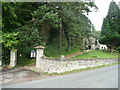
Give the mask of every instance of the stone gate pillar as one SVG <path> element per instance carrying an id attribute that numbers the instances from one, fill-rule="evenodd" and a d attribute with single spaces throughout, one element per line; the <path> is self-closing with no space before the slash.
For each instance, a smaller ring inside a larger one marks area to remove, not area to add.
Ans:
<path id="1" fill-rule="evenodd" d="M 14 49 L 10 51 L 10 65 L 11 67 L 15 67 L 16 66 L 17 56 L 17 51 L 18 50 Z"/>
<path id="2" fill-rule="evenodd" d="M 40 62 L 42 59 L 43 54 L 44 56 L 44 48 L 46 48 L 42 46 L 38 46 L 34 48 L 36 48 L 36 67 L 38 70 L 40 66 Z"/>

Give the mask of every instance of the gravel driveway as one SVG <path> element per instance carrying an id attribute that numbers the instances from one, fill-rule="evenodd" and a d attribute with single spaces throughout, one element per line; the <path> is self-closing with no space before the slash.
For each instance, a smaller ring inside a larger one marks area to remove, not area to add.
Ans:
<path id="1" fill-rule="evenodd" d="M 0 73 L 0 85 L 9 84 L 19 82 L 27 81 L 41 79 L 49 76 L 44 76 L 32 71 L 28 69 L 22 68 L 16 68 L 14 69 L 1 72 Z"/>

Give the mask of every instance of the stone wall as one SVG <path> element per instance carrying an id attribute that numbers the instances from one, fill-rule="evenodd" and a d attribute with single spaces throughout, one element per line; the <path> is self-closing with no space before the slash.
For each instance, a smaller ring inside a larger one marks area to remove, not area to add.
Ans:
<path id="1" fill-rule="evenodd" d="M 118 61 L 118 59 L 113 59 L 107 58 L 109 59 L 86 59 L 72 60 L 66 60 L 62 61 L 58 60 L 54 60 L 42 59 L 40 63 L 40 67 L 39 70 L 43 72 L 54 73 L 60 73 L 68 71 L 72 71 L 73 70 L 86 68 L 90 67 L 94 67 L 104 65 L 115 63 L 119 62 Z"/>

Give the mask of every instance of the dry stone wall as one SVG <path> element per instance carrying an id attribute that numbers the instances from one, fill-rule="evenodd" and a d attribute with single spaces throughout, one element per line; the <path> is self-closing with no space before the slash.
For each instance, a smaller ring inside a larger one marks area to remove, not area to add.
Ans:
<path id="1" fill-rule="evenodd" d="M 62 73 L 68 71 L 70 71 L 78 69 L 82 69 L 90 67 L 94 67 L 104 65 L 116 63 L 118 63 L 118 59 L 85 59 L 72 61 L 70 60 L 59 61 L 61 60 L 55 60 L 41 59 L 40 64 L 39 62 L 40 65 L 39 70 L 43 72 L 54 73 Z"/>

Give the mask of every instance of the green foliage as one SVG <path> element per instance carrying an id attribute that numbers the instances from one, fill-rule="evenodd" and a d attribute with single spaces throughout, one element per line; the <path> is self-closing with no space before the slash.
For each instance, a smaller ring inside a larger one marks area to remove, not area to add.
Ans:
<path id="1" fill-rule="evenodd" d="M 5 45 L 2 45 L 2 65 L 8 65 L 10 60 L 10 50 L 7 48 L 3 46 Z"/>
<path id="2" fill-rule="evenodd" d="M 28 26 L 32 23 L 29 23 L 29 25 L 24 26 L 18 29 L 19 33 L 18 36 L 19 40 L 19 44 L 17 48 L 20 49 L 18 51 L 18 65 L 24 65 L 28 64 L 28 63 L 30 60 L 30 54 L 31 50 L 34 50 L 34 47 L 39 45 L 43 45 L 44 47 L 44 43 L 42 42 L 42 38 L 39 32 L 38 33 L 38 29 L 34 27 Z M 19 56 L 20 54 L 23 56 Z"/>
<path id="3" fill-rule="evenodd" d="M 18 55 L 20 54 L 22 54 L 22 58 L 21 58 L 18 56 L 19 61 L 22 60 L 29 60 L 30 58 L 30 51 L 35 48 L 34 47 L 38 45 L 42 45 L 46 47 L 46 55 L 50 56 L 57 56 L 56 54 L 54 55 L 50 55 L 52 51 L 54 53 L 55 53 L 58 51 L 59 51 L 58 55 L 65 54 L 68 52 L 66 51 L 72 52 L 73 48 L 72 50 L 73 47 L 81 49 L 83 48 L 82 44 L 83 38 L 91 35 L 91 33 L 94 30 L 94 27 L 90 21 L 87 16 L 84 15 L 84 13 L 88 13 L 91 12 L 90 8 L 97 8 L 94 3 L 94 2 L 68 2 L 56 2 L 58 3 L 50 2 L 49 3 L 43 2 L 3 2 L 2 5 L 2 13 L 3 15 L 2 20 L 3 24 L 2 25 L 3 29 L 3 33 L 10 33 L 15 32 L 13 33 L 19 32 L 18 36 L 15 36 L 9 37 L 9 39 L 4 36 L 7 41 L 5 45 L 4 50 L 7 50 L 6 47 L 13 48 L 14 46 L 18 49 Z M 17 42 L 14 41 L 14 39 L 17 39 L 18 37 L 19 43 L 16 47 Z M 7 57 L 8 55 L 9 54 L 5 55 L 5 52 L 7 51 L 3 51 L 4 53 L 4 57 Z M 52 50 L 56 50 L 54 49 L 58 50 L 55 52 Z M 13 41 L 8 40 L 11 38 Z M 47 48 L 49 48 L 50 46 L 51 50 Z M 91 32 L 91 27 L 92 29 L 92 31 Z"/>
<path id="4" fill-rule="evenodd" d="M 28 21 L 32 19 L 32 17 L 31 13 L 34 9 L 35 11 L 35 7 L 33 7 L 33 4 L 35 3 L 21 2 L 2 2 L 2 23 L 3 31 L 6 32 L 15 32 L 15 29 L 23 25 L 25 25 L 26 21 Z"/>
<path id="5" fill-rule="evenodd" d="M 47 25 L 46 24 L 50 26 L 51 28 L 52 26 L 55 27 L 58 23 L 59 25 L 59 20 L 58 16 L 55 12 L 54 13 L 52 9 L 51 11 L 51 8 L 45 6 L 41 6 L 31 15 L 35 18 L 34 23 L 37 24 L 38 26 L 42 24 L 43 24 Z"/>
<path id="6" fill-rule="evenodd" d="M 3 43 L 6 48 L 10 49 L 14 49 L 15 47 L 16 45 L 17 47 L 18 42 L 17 37 L 18 33 L 3 33 L 2 43 Z"/>
<path id="7" fill-rule="evenodd" d="M 42 37 L 40 36 L 37 28 L 28 26 L 24 26 L 24 27 L 17 29 L 19 30 L 18 39 L 19 37 L 20 46 L 34 47 L 38 45 L 42 45 L 41 40 Z"/>
<path id="8" fill-rule="evenodd" d="M 116 49 L 120 54 L 120 47 L 119 45 Z"/>
<path id="9" fill-rule="evenodd" d="M 4 34 L 0 36 L 2 36 L 2 60 L 3 66 L 5 64 L 9 64 L 9 59 L 10 61 L 9 57 L 10 59 L 10 52 L 11 48 L 13 50 L 15 50 L 19 42 L 17 37 L 18 33 L 13 33 L 15 32 L 11 33 L 2 33 Z"/>
<path id="10" fill-rule="evenodd" d="M 120 25 L 119 24 L 120 20 L 119 15 L 120 17 L 120 9 L 119 9 L 117 4 L 115 2 L 111 2 L 109 7 L 109 11 L 107 17 L 106 15 L 106 19 L 105 17 L 104 19 L 102 27 L 102 31 L 101 34 L 100 43 L 106 44 L 107 46 L 111 48 L 111 52 L 114 51 L 112 50 L 116 48 L 114 47 L 120 46 Z"/>
<path id="11" fill-rule="evenodd" d="M 92 36 L 98 39 L 100 38 L 100 35 L 101 31 L 93 31 L 92 34 Z"/>
<path id="12" fill-rule="evenodd" d="M 17 29 L 20 27 L 25 25 L 26 23 L 27 22 L 32 19 L 32 15 L 31 13 L 35 10 L 37 6 L 36 3 L 32 2 L 34 3 L 30 2 L 32 3 L 26 2 L 2 2 L 2 28 L 3 32 L 2 30 L 3 34 L 3 45 L 4 44 L 2 48 L 2 56 L 3 64 L 9 64 L 10 55 L 9 50 L 10 49 L 14 48 L 14 47 L 18 50 L 18 54 L 24 51 L 25 55 L 25 58 L 29 58 L 28 57 L 26 54 L 27 51 L 27 54 L 30 53 L 29 46 L 27 49 L 23 44 L 23 47 L 21 43 L 25 44 L 23 43 L 27 42 L 24 40 L 26 37 L 23 36 L 25 35 L 21 34 L 21 32 Z M 15 36 L 10 33 L 15 33 L 18 32 L 20 33 L 16 36 Z M 25 38 L 24 39 L 22 38 L 22 41 L 21 38 L 18 37 L 21 35 L 24 35 L 22 36 L 20 36 Z M 5 32 L 6 35 L 4 35 Z M 8 49 L 6 48 L 10 48 Z M 17 44 L 19 45 L 16 45 Z"/>

